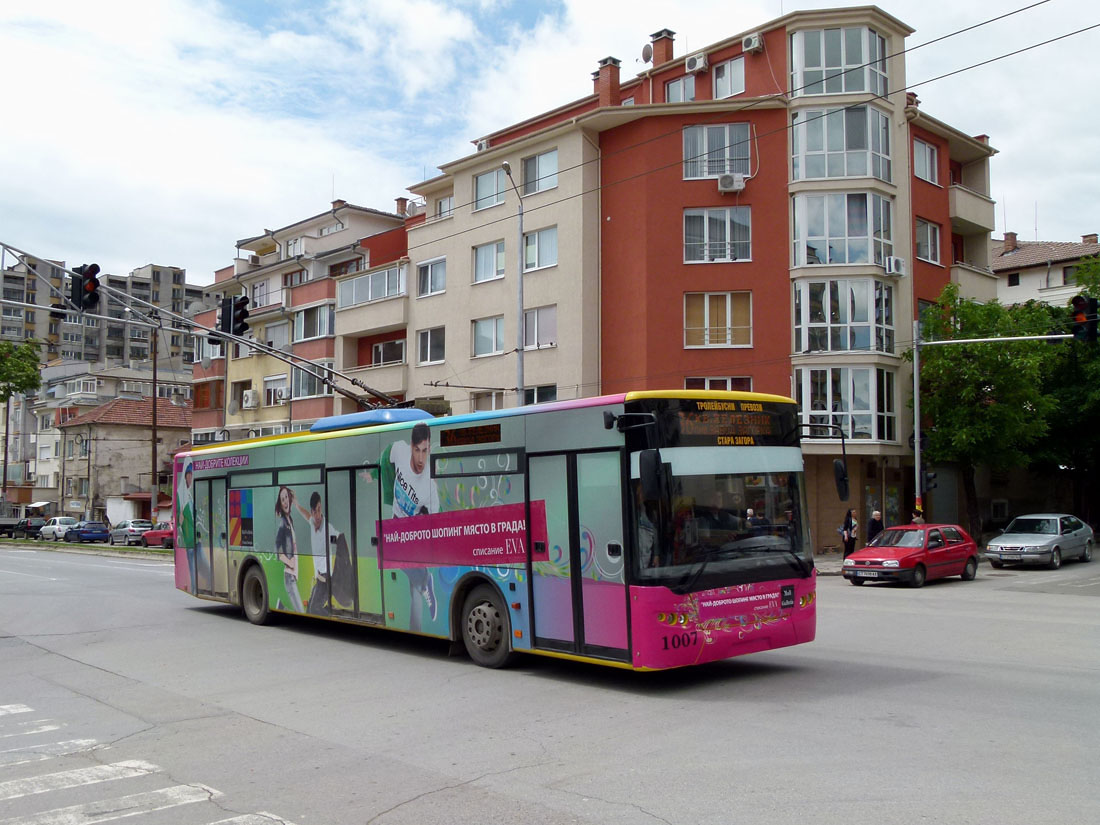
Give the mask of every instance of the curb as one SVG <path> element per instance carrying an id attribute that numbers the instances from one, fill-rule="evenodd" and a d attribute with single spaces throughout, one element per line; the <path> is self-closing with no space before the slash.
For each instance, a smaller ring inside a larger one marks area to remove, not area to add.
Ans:
<path id="1" fill-rule="evenodd" d="M 140 550 L 125 551 L 103 548 L 84 547 L 73 544 L 45 542 L 29 543 L 18 543 L 11 545 L 20 549 L 30 549 L 84 555 L 89 555 L 120 558 L 133 558 L 145 560 L 170 560 L 174 558 L 174 550 L 170 549 L 158 551 L 152 548 L 144 548 Z M 8 545 L 0 545 L 1 548 Z"/>

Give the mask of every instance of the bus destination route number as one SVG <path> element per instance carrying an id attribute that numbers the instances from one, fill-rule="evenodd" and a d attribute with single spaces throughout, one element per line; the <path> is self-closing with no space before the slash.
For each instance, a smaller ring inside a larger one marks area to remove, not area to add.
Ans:
<path id="1" fill-rule="evenodd" d="M 776 416 L 759 402 L 737 401 L 698 401 L 695 409 L 681 409 L 680 414 L 681 435 L 694 442 L 723 446 L 754 446 L 778 435 Z"/>

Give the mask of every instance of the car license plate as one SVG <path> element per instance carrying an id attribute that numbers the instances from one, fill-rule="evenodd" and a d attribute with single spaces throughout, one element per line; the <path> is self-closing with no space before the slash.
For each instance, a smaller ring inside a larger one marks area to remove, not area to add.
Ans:
<path id="1" fill-rule="evenodd" d="M 1021 556 L 1017 554 L 1003 554 L 1000 556 L 1001 560 L 1014 560 L 1016 561 L 1021 560 Z"/>
<path id="2" fill-rule="evenodd" d="M 860 577 L 878 577 L 879 573 L 876 571 L 856 571 L 856 575 Z"/>

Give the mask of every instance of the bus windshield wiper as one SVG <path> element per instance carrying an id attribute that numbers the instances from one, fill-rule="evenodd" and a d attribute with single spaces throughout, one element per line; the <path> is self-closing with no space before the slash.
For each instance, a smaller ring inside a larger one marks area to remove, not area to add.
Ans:
<path id="1" fill-rule="evenodd" d="M 810 577 L 813 566 L 792 548 L 778 544 L 767 545 L 759 544 L 757 545 L 738 546 L 724 545 L 720 550 L 727 551 L 736 551 L 748 554 L 771 553 L 780 553 L 799 570 L 804 577 Z"/>

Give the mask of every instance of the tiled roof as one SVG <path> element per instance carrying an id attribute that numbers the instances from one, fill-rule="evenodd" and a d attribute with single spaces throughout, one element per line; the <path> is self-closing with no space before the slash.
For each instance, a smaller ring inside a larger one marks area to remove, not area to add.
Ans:
<path id="1" fill-rule="evenodd" d="M 1017 241 L 1017 249 L 1005 253 L 1003 241 L 992 243 L 992 268 L 995 273 L 999 273 L 1045 265 L 1049 263 L 1065 263 L 1077 260 L 1083 257 L 1100 254 L 1100 243 L 1060 242 L 1036 241 L 1032 242 Z"/>
<path id="2" fill-rule="evenodd" d="M 151 398 L 147 397 L 139 400 L 125 399 L 116 399 L 93 409 L 59 426 L 63 428 L 97 423 L 102 424 L 144 426 L 151 426 L 152 414 Z M 192 411 L 190 400 L 185 406 L 177 406 L 166 398 L 158 398 L 156 410 L 158 427 L 191 429 Z"/>

